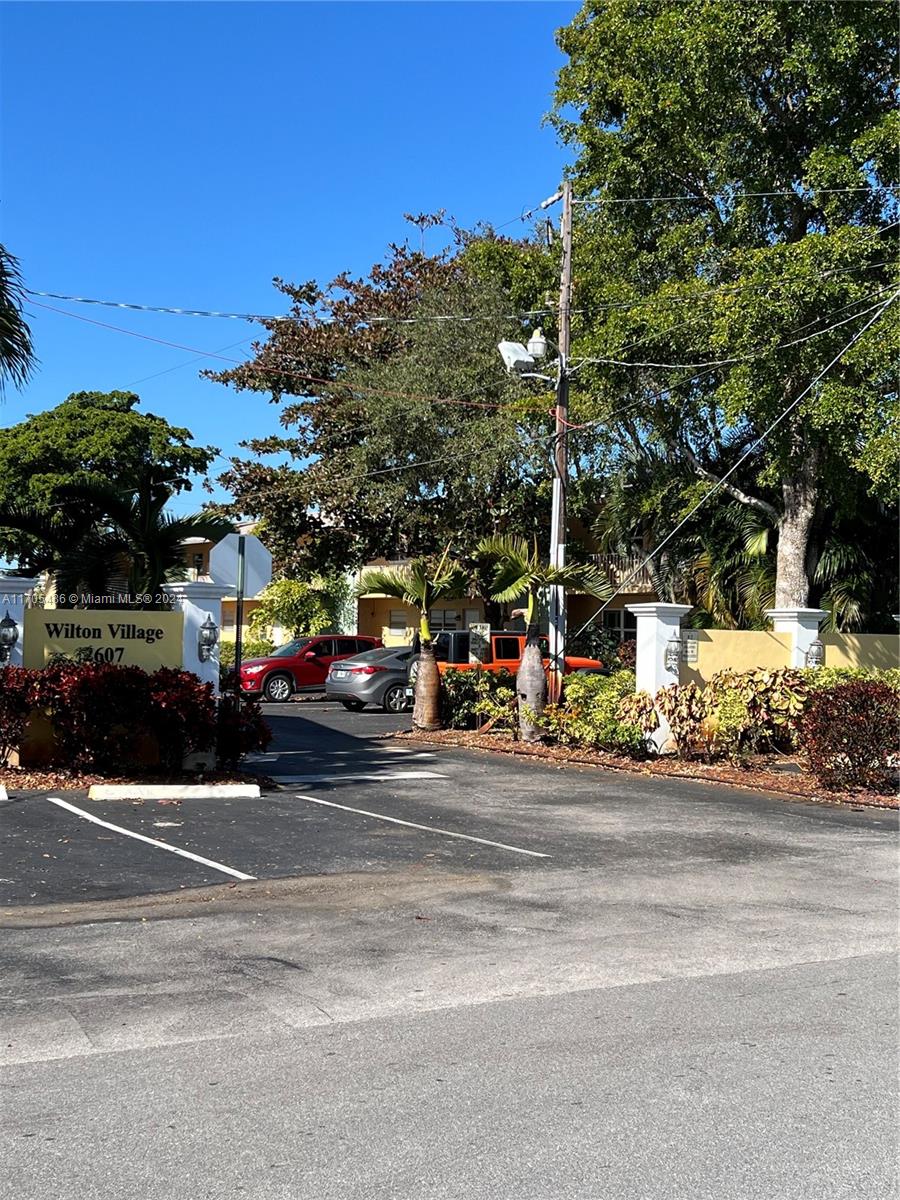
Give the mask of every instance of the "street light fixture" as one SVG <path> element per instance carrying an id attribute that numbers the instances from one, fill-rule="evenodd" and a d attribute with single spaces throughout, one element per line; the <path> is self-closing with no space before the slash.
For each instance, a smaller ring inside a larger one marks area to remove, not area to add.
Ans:
<path id="1" fill-rule="evenodd" d="M 539 326 L 532 334 L 527 344 L 527 353 L 531 355 L 534 359 L 545 358 L 547 351 L 547 340 L 541 328 Z"/>

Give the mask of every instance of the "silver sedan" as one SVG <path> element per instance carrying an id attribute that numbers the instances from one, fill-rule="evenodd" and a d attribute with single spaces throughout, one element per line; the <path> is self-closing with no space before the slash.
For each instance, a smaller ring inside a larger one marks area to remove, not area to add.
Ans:
<path id="1" fill-rule="evenodd" d="M 325 683 L 326 698 L 339 701 L 349 711 L 360 711 L 368 704 L 380 705 L 386 712 L 400 713 L 408 707 L 406 692 L 408 666 L 413 654 L 412 646 L 378 648 L 331 664 Z"/>

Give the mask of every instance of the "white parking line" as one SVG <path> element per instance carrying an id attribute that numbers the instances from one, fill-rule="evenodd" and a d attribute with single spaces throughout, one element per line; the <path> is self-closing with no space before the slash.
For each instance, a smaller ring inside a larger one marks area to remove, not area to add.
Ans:
<path id="1" fill-rule="evenodd" d="M 61 799 L 53 797 L 48 797 L 50 803 L 65 809 L 84 819 L 107 829 L 144 842 L 216 870 L 243 881 L 250 881 L 257 878 L 227 866 L 164 842 L 110 823 Z"/>
<path id="2" fill-rule="evenodd" d="M 335 803 L 318 797 L 297 794 L 297 798 L 316 804 L 330 807 L 384 821 L 425 831 L 431 833 L 503 849 L 511 852 L 539 858 L 550 858 L 550 855 L 486 839 L 442 829 L 360 809 Z"/>
<path id="3" fill-rule="evenodd" d="M 404 771 L 365 773 L 317 774 L 291 775 L 274 774 L 270 777 L 278 783 L 301 784 L 305 783 L 359 781 L 395 781 L 429 779 L 446 779 L 446 775 L 430 771 L 418 771 Z"/>

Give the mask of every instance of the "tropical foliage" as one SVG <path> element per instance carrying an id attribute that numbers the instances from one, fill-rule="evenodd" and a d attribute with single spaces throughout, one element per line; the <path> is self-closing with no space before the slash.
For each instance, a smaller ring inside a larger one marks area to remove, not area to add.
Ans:
<path id="1" fill-rule="evenodd" d="M 309 580 L 283 579 L 273 581 L 260 594 L 257 605 L 250 614 L 249 625 L 254 634 L 261 635 L 276 626 L 295 636 L 302 634 L 314 635 L 339 629 L 346 616 L 353 589 L 345 576 L 334 575 L 330 577 L 316 576 Z"/>
<path id="2" fill-rule="evenodd" d="M 442 600 L 459 598 L 466 593 L 469 575 L 460 564 L 451 559 L 448 547 L 440 556 L 417 558 L 399 567 L 372 567 L 363 572 L 357 590 L 360 595 L 375 592 L 396 598 L 416 609 L 419 615 L 420 656 L 415 677 L 413 724 L 418 728 L 428 730 L 439 728 L 441 719 L 440 708 L 441 682 L 434 654 L 429 618 L 429 609 Z"/>
<path id="3" fill-rule="evenodd" d="M 883 5 L 818 4 L 814 21 L 803 4 L 744 4 L 729 0 L 590 0 L 558 38 L 570 61 L 560 72 L 553 120 L 576 157 L 573 172 L 579 204 L 576 236 L 575 354 L 583 356 L 572 399 L 579 420 L 598 415 L 608 420 L 623 448 L 620 471 L 634 484 L 644 454 L 664 466 L 659 476 L 648 470 L 622 513 L 603 514 L 605 530 L 623 529 L 648 549 L 717 484 L 722 502 L 705 506 L 659 559 L 663 591 L 693 586 L 711 619 L 754 624 L 766 603 L 803 606 L 824 596 L 838 626 L 859 627 L 884 621 L 875 581 L 878 559 L 853 536 L 859 520 L 896 497 L 899 421 L 893 373 L 900 322 L 886 309 L 897 286 L 896 111 L 897 42 L 892 13 Z M 799 403 L 802 393 L 873 317 L 876 323 Z M 744 528 L 729 503 L 752 519 Z M 883 509 L 881 530 L 896 515 Z"/>
<path id="4" fill-rule="evenodd" d="M 25 292 L 18 260 L 0 243 L 0 398 L 8 382 L 20 388 L 28 381 L 36 362 L 30 329 L 23 314 Z"/>
<path id="5" fill-rule="evenodd" d="M 62 507 L 50 511 L 15 502 L 0 506 L 0 527 L 27 536 L 32 542 L 32 567 L 50 572 L 54 579 L 58 607 L 81 607 L 103 602 L 104 597 L 117 597 L 121 607 L 166 608 L 162 583 L 187 577 L 183 542 L 190 537 L 217 542 L 234 528 L 228 519 L 203 512 L 179 518 L 164 511 L 175 490 L 177 479 L 169 472 L 147 467 L 128 490 L 97 479 L 59 485 L 55 491 Z"/>
<path id="6" fill-rule="evenodd" d="M 538 628 L 541 600 L 548 588 L 559 586 L 579 590 L 599 598 L 609 597 L 612 590 L 607 580 L 595 567 L 584 564 L 569 564 L 559 567 L 542 560 L 536 537 L 530 545 L 524 538 L 508 535 L 484 539 L 478 546 L 477 555 L 489 580 L 489 594 L 494 601 L 509 602 L 524 599 L 526 603 L 522 613 L 526 621 L 527 640 L 516 678 L 516 687 L 520 702 L 519 711 L 520 733 L 524 741 L 538 741 L 542 735 L 543 726 L 541 719 L 547 697 L 547 680 L 538 639 Z"/>
<path id="7" fill-rule="evenodd" d="M 174 496 L 190 490 L 193 478 L 204 476 L 216 452 L 214 448 L 194 445 L 189 429 L 174 426 L 162 418 L 139 410 L 140 399 L 134 392 L 77 392 L 55 407 L 0 430 L 0 507 L 50 518 L 65 516 L 68 541 L 78 540 L 94 525 L 94 511 L 69 502 L 60 490 L 72 484 L 97 483 L 127 490 L 140 478 L 150 474 L 163 480 Z M 20 569 L 33 572 L 44 568 L 46 550 L 39 540 L 22 530 L 6 528 L 0 520 L 0 555 L 18 563 Z"/>

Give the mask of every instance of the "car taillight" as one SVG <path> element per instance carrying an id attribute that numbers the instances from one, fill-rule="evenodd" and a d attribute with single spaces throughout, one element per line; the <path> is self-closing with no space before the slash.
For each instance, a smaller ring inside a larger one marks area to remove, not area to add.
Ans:
<path id="1" fill-rule="evenodd" d="M 349 674 L 359 675 L 357 674 L 370 675 L 379 672 L 388 670 L 388 668 L 381 666 L 373 666 L 369 665 L 364 667 L 358 667 L 350 668 Z"/>

